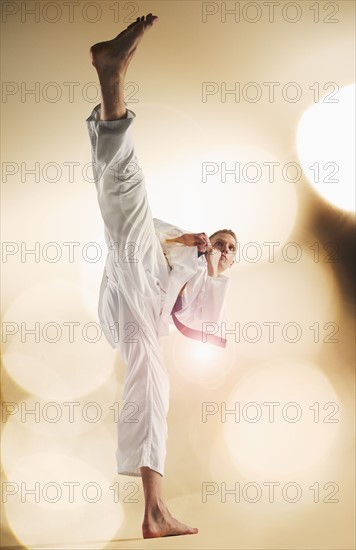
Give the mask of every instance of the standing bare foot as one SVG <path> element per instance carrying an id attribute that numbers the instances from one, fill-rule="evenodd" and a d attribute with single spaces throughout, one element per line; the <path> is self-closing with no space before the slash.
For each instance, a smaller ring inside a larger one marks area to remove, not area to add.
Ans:
<path id="1" fill-rule="evenodd" d="M 161 499 L 155 505 L 150 507 L 148 512 L 146 511 L 142 527 L 143 538 L 152 538 L 181 535 L 194 534 L 198 534 L 198 529 L 186 525 L 174 519 Z"/>

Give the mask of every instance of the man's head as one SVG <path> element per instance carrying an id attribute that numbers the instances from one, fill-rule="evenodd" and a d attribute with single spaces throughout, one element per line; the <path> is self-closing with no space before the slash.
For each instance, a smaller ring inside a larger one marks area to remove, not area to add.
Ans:
<path id="1" fill-rule="evenodd" d="M 230 229 L 221 229 L 212 234 L 209 238 L 211 243 L 213 247 L 221 251 L 221 255 L 218 266 L 218 272 L 221 273 L 227 269 L 232 266 L 235 260 L 237 249 L 237 238 L 235 233 Z"/>

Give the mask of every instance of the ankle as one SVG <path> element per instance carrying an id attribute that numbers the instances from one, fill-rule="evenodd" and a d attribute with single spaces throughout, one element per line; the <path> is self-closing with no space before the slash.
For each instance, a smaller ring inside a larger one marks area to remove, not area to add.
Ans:
<path id="1" fill-rule="evenodd" d="M 148 520 L 154 519 L 161 516 L 166 514 L 167 512 L 167 508 L 162 498 L 159 497 L 146 503 L 145 505 L 144 522 Z"/>
<path id="2" fill-rule="evenodd" d="M 108 111 L 103 108 L 100 116 L 100 120 L 107 121 L 114 121 L 124 119 L 128 118 L 127 117 L 127 111 L 125 107 L 123 110 L 120 110 Z"/>

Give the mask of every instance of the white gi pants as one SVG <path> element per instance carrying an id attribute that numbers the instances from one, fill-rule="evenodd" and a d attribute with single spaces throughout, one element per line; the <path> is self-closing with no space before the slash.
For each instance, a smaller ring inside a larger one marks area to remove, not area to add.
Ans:
<path id="1" fill-rule="evenodd" d="M 166 452 L 167 428 L 167 416 L 169 404 L 169 382 L 168 373 L 164 365 L 157 327 L 161 308 L 162 290 L 168 285 L 169 271 L 159 240 L 156 234 L 146 192 L 144 177 L 135 154 L 130 126 L 136 116 L 134 112 L 127 108 L 127 118 L 113 121 L 100 121 L 100 104 L 93 109 L 87 123 L 92 149 L 95 182 L 98 195 L 98 200 L 105 226 L 105 235 L 108 246 L 108 253 L 102 299 L 103 309 L 109 317 L 115 333 L 122 359 L 126 364 L 123 395 L 125 406 L 121 406 L 118 427 L 117 470 L 120 475 L 141 476 L 140 467 L 145 466 L 163 475 Z"/>

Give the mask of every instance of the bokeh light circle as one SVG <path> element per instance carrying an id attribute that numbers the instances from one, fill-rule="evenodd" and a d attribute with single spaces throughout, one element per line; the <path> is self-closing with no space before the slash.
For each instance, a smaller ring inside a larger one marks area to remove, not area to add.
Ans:
<path id="1" fill-rule="evenodd" d="M 49 547 L 54 544 L 61 548 L 74 548 L 76 544 L 81 545 L 86 541 L 90 548 L 102 548 L 103 540 L 111 540 L 119 529 L 124 519 L 121 503 L 114 500 L 114 491 L 109 489 L 113 482 L 107 478 L 94 467 L 85 461 L 57 452 L 40 452 L 24 455 L 14 464 L 3 487 L 6 492 L 4 496 L 7 519 L 16 537 L 25 544 L 30 546 L 39 544 Z"/>
<path id="2" fill-rule="evenodd" d="M 286 357 L 278 362 L 262 365 L 245 372 L 227 400 L 227 405 L 230 410 L 234 407 L 239 411 L 239 417 L 228 415 L 224 424 L 224 434 L 226 445 L 236 469 L 249 479 L 268 479 L 274 476 L 279 478 L 296 474 L 302 474 L 320 463 L 320 475 L 323 461 L 332 448 L 339 431 L 340 413 L 340 401 L 335 390 L 323 373 L 312 364 Z"/>
<path id="3" fill-rule="evenodd" d="M 351 212 L 355 212 L 355 85 L 341 87 L 336 93 L 326 95 L 306 110 L 299 123 L 297 129 L 296 141 L 298 154 L 304 173 L 313 189 L 327 201 L 336 207 Z"/>
<path id="4" fill-rule="evenodd" d="M 3 359 L 4 367 L 13 380 L 25 390 L 46 399 L 61 400 L 72 399 L 86 394 L 103 384 L 113 371 L 115 351 L 108 344 L 97 319 L 88 318 L 83 309 L 79 286 L 64 279 L 58 278 L 43 281 L 26 289 L 10 304 L 3 317 L 3 328 L 6 328 L 6 337 L 3 349 Z"/>

